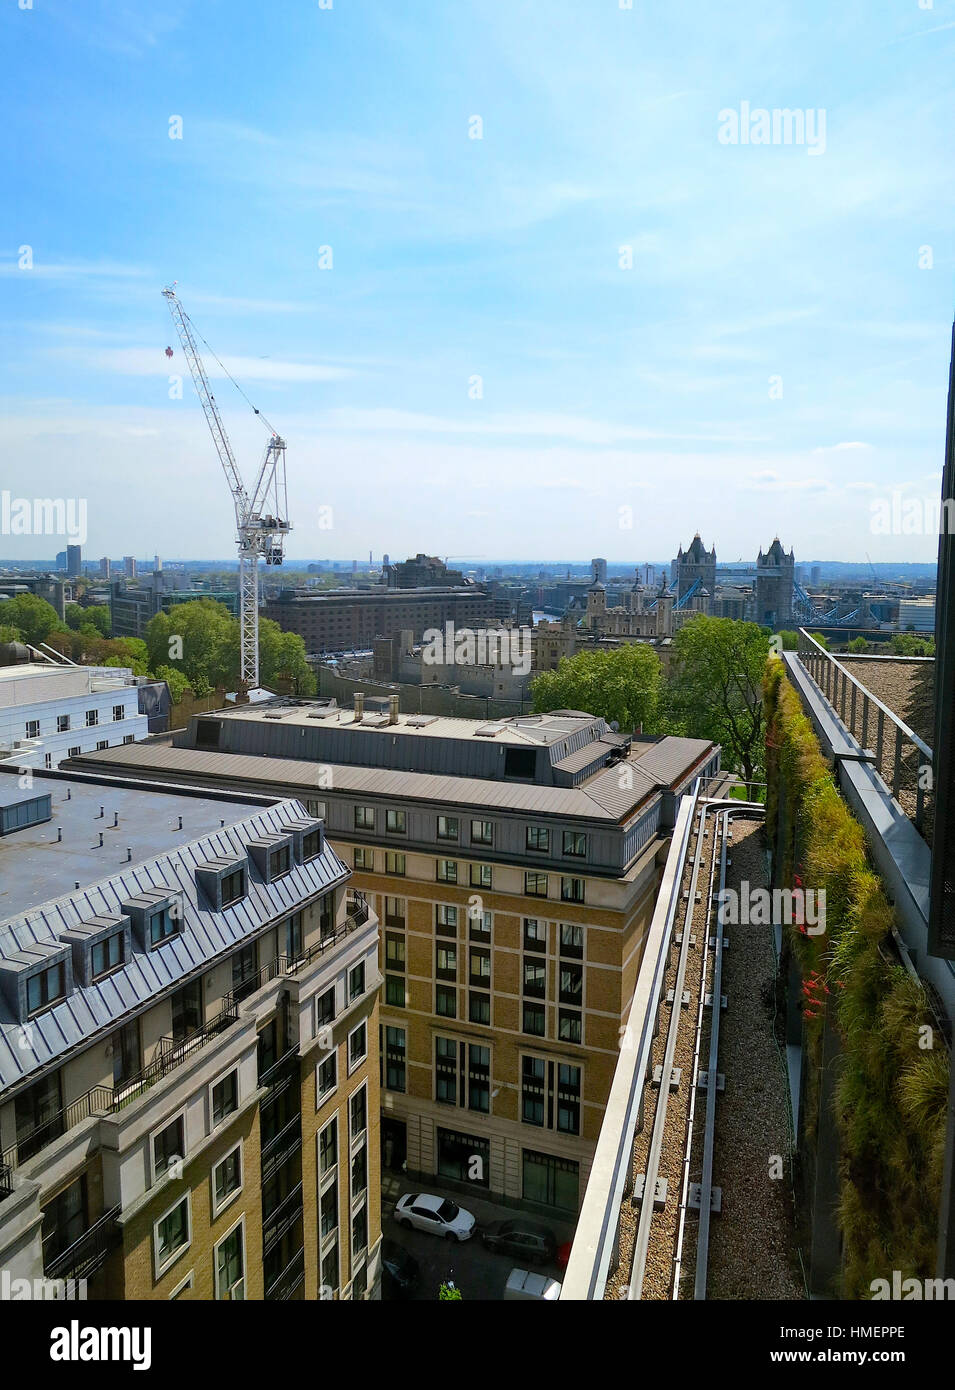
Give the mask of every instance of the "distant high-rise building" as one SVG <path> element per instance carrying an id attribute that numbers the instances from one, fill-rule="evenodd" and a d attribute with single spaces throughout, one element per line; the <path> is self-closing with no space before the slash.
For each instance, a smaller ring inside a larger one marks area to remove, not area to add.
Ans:
<path id="1" fill-rule="evenodd" d="M 124 573 L 127 578 L 135 578 L 137 575 L 137 566 L 135 557 L 127 555 L 124 559 Z"/>
<path id="2" fill-rule="evenodd" d="M 67 569 L 67 551 L 57 552 L 55 559 L 55 569 L 58 571 L 62 571 Z"/>
<path id="3" fill-rule="evenodd" d="M 78 577 L 82 572 L 82 563 L 81 546 L 77 544 L 72 544 L 67 546 L 66 557 L 67 555 L 67 572 L 70 577 Z"/>
<path id="4" fill-rule="evenodd" d="M 154 558 L 154 572 L 158 573 L 162 572 L 163 565 L 162 564 L 162 559 L 158 554 Z"/>
<path id="5" fill-rule="evenodd" d="M 100 577 L 104 578 L 108 580 L 111 576 L 111 560 L 107 557 L 102 557 L 99 562 L 99 569 Z"/>
<path id="6" fill-rule="evenodd" d="M 819 585 L 821 582 L 821 566 L 817 565 L 811 567 L 811 583 L 814 587 Z"/>
<path id="7" fill-rule="evenodd" d="M 594 578 L 601 583 L 606 584 L 607 580 L 607 560 L 603 558 L 594 558 L 591 562 L 592 573 Z"/>

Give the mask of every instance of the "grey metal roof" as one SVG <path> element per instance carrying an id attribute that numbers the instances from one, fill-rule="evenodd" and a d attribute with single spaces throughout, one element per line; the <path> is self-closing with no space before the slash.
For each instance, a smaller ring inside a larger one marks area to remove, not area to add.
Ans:
<path id="1" fill-rule="evenodd" d="M 707 740 L 672 736 L 668 736 L 649 746 L 646 751 L 638 755 L 638 765 L 649 777 L 672 786 L 688 774 L 695 765 L 714 745 Z M 635 744 L 635 750 L 641 746 Z"/>
<path id="2" fill-rule="evenodd" d="M 115 1026 L 123 1016 L 260 930 L 269 922 L 298 909 L 306 901 L 349 877 L 350 873 L 326 840 L 323 854 L 266 885 L 250 863 L 247 897 L 222 911 L 213 911 L 198 890 L 194 869 L 215 857 L 244 856 L 249 840 L 283 832 L 305 809 L 295 800 L 287 800 L 235 820 L 211 834 L 185 842 L 175 850 L 146 860 L 0 924 L 0 957 L 13 959 L 36 943 L 55 943 L 62 934 L 99 915 L 120 913 L 123 904 L 141 894 L 169 889 L 182 894 L 184 930 L 148 953 L 134 950 L 128 963 L 95 986 L 76 986 L 67 999 L 23 1025 L 14 1019 L 6 1001 L 0 996 L 0 1086 L 12 1085 L 53 1061 L 58 1055 Z M 139 796 L 156 806 L 158 792 L 140 789 Z M 63 846 L 53 843 L 46 853 L 52 861 Z"/>

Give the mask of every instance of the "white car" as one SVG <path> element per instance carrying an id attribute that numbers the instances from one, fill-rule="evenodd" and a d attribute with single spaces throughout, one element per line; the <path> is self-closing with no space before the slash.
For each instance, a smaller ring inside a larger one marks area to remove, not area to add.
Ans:
<path id="1" fill-rule="evenodd" d="M 430 1194 L 418 1193 L 403 1195 L 396 1204 L 395 1215 L 399 1225 L 406 1228 L 414 1228 L 444 1237 L 449 1240 L 466 1241 L 472 1236 L 476 1223 L 474 1215 L 459 1207 L 449 1199 Z"/>

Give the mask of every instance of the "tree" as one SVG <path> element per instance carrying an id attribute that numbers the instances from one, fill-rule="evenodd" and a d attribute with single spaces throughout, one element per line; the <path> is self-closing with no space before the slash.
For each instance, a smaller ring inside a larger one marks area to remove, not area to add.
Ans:
<path id="1" fill-rule="evenodd" d="M 315 694 L 317 687 L 316 677 L 308 665 L 304 640 L 300 635 L 282 630 L 277 622 L 260 617 L 259 632 L 260 679 L 264 686 L 271 686 L 278 680 L 292 681 L 293 693 L 298 696 L 307 696 Z"/>
<path id="2" fill-rule="evenodd" d="M 197 696 L 205 695 L 218 686 L 235 688 L 239 671 L 239 625 L 226 606 L 209 597 L 174 606 L 170 612 L 158 614 L 147 624 L 145 638 L 150 669 L 154 671 L 160 666 L 169 666 L 182 671 Z"/>
<path id="3" fill-rule="evenodd" d="M 81 630 L 91 627 L 101 636 L 106 637 L 111 634 L 111 620 L 109 607 L 105 605 L 93 605 L 85 607 L 75 603 L 66 605 L 65 613 L 67 626 L 74 630 Z"/>
<path id="4" fill-rule="evenodd" d="M 665 702 L 670 731 L 721 743 L 724 764 L 741 773 L 747 784 L 760 779 L 765 767 L 762 682 L 769 650 L 768 632 L 754 624 L 698 614 L 679 628 L 675 636 Z"/>
<path id="5" fill-rule="evenodd" d="M 33 646 L 45 641 L 54 630 L 61 627 L 56 611 L 47 601 L 32 593 L 25 593 L 0 602 L 0 625 L 14 627 L 19 631 L 19 639 Z"/>
<path id="6" fill-rule="evenodd" d="M 859 654 L 867 652 L 869 643 L 866 638 L 861 635 L 849 641 L 847 649 L 849 653 Z"/>
<path id="7" fill-rule="evenodd" d="M 450 1279 L 439 1286 L 439 1292 L 438 1296 L 440 1301 L 462 1301 L 462 1295 L 460 1290 Z"/>
<path id="8" fill-rule="evenodd" d="M 561 660 L 556 670 L 542 672 L 532 681 L 531 692 L 534 712 L 546 712 L 561 708 L 578 709 L 617 723 L 622 731 L 653 725 L 657 717 L 663 670 L 655 651 L 647 645 L 635 643 L 610 651 L 585 651 Z"/>
<path id="9" fill-rule="evenodd" d="M 798 650 L 799 640 L 799 633 L 795 630 L 781 630 L 779 636 L 782 641 L 783 650 L 788 651 L 794 651 Z"/>
<path id="10" fill-rule="evenodd" d="M 167 665 L 156 668 L 153 674 L 155 679 L 165 681 L 169 687 L 172 700 L 176 704 L 180 703 L 186 690 L 190 688 L 187 677 L 181 672 Z"/>

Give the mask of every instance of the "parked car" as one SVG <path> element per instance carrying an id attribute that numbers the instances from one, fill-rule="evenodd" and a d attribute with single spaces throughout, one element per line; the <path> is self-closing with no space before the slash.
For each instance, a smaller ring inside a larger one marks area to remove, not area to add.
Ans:
<path id="1" fill-rule="evenodd" d="M 539 1263 L 552 1262 L 557 1250 L 557 1240 L 553 1232 L 545 1224 L 520 1216 L 515 1217 L 489 1224 L 482 1232 L 482 1239 L 486 1248 L 519 1257 L 528 1262 Z"/>
<path id="2" fill-rule="evenodd" d="M 395 1241 L 385 1238 L 382 1242 L 382 1283 L 383 1291 L 388 1298 L 399 1298 L 408 1297 L 418 1282 L 420 1271 L 417 1261 Z"/>
<path id="3" fill-rule="evenodd" d="M 408 1228 L 414 1228 L 442 1236 L 450 1240 L 465 1241 L 472 1236 L 477 1221 L 474 1216 L 449 1199 L 429 1194 L 417 1193 L 403 1195 L 396 1204 L 395 1215 L 399 1225 Z"/>
<path id="4" fill-rule="evenodd" d="M 514 1267 L 508 1277 L 503 1296 L 505 1300 L 535 1300 L 554 1301 L 558 1300 L 562 1286 L 559 1282 L 541 1274 Z"/>

